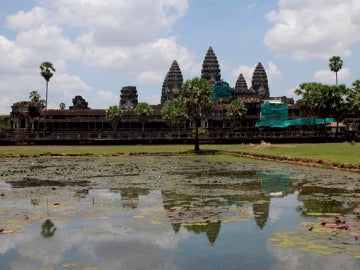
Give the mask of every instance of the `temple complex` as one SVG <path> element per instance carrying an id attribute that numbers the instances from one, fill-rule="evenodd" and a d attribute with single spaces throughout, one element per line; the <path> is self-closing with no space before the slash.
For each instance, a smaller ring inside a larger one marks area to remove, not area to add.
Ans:
<path id="1" fill-rule="evenodd" d="M 5 131 L 0 132 L 0 144 L 7 143 L 38 143 L 47 144 L 60 143 L 64 144 L 76 143 L 188 143 L 194 140 L 191 121 L 187 122 L 185 126 L 176 131 L 162 117 L 162 108 L 163 104 L 180 96 L 184 79 L 178 62 L 174 60 L 166 74 L 161 89 L 161 97 L 160 104 L 151 106 L 152 115 L 145 124 L 143 130 L 134 110 L 138 103 L 138 94 L 136 86 L 123 86 L 120 92 L 119 106 L 123 111 L 121 120 L 114 121 L 106 118 L 106 109 L 90 109 L 86 100 L 81 96 L 75 96 L 69 109 L 54 109 L 44 110 L 39 101 L 21 101 L 13 104 L 11 113 L 7 120 L 10 128 Z M 207 80 L 213 92 L 213 102 L 212 111 L 201 122 L 201 127 L 205 130 L 200 139 L 208 143 L 221 143 L 256 142 L 260 140 L 270 141 L 287 139 L 287 141 L 304 139 L 309 142 L 309 136 L 315 140 L 321 138 L 316 127 L 307 127 L 306 134 L 303 127 L 291 127 L 287 129 L 270 130 L 265 126 L 257 127 L 258 122 L 261 121 L 261 106 L 267 103 L 269 108 L 281 104 L 287 108 L 288 119 L 300 118 L 301 112 L 292 99 L 285 97 L 271 97 L 266 72 L 260 61 L 255 67 L 249 88 L 243 74 L 239 74 L 234 87 L 222 79 L 219 62 L 212 47 L 209 47 L 203 60 L 200 77 Z M 247 109 L 247 114 L 244 120 L 235 127 L 226 116 L 227 106 L 234 100 L 240 100 Z"/>

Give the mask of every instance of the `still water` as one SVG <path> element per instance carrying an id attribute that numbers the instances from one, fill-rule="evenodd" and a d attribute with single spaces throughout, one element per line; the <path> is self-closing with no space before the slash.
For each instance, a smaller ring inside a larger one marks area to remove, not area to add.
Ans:
<path id="1" fill-rule="evenodd" d="M 154 170 L 149 174 L 141 174 L 141 165 L 136 174 L 133 170 L 116 178 L 125 177 L 117 183 L 109 173 L 102 180 L 108 184 L 101 185 L 101 177 L 85 186 L 64 186 L 47 183 L 46 187 L 17 186 L 1 177 L 0 182 L 1 203 L 0 212 L 0 269 L 48 270 L 53 269 L 109 270 L 124 269 L 320 269 L 360 269 L 360 240 L 355 240 L 360 230 L 359 219 L 353 215 L 353 211 L 360 203 L 359 175 L 347 173 L 268 163 L 237 160 L 221 161 L 207 157 L 206 160 L 187 158 L 189 164 L 196 162 L 198 170 L 175 166 Z M 338 215 L 352 225 L 344 230 L 329 230 L 320 224 L 324 219 L 331 220 Z M 166 164 L 170 159 L 148 158 L 143 162 L 152 167 L 151 162 Z"/>

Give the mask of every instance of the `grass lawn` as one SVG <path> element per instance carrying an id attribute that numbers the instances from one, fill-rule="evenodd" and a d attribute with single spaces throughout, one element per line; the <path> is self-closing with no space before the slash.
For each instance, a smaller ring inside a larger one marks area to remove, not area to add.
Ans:
<path id="1" fill-rule="evenodd" d="M 323 160 L 327 162 L 338 162 L 356 164 L 360 164 L 360 144 L 352 145 L 348 143 L 328 143 L 324 144 L 268 144 L 262 145 L 244 144 L 222 145 L 200 145 L 200 150 L 214 150 L 253 153 L 257 153 L 273 155 L 291 158 L 308 158 L 318 160 Z M 193 145 L 121 145 L 101 146 L 87 145 L 85 146 L 0 146 L 0 157 L 9 156 L 25 156 L 48 155 L 54 155 L 58 154 L 65 155 L 83 155 L 87 154 L 96 156 L 118 154 L 143 153 L 171 153 L 175 154 L 180 153 L 187 152 L 191 153 L 194 147 Z"/>

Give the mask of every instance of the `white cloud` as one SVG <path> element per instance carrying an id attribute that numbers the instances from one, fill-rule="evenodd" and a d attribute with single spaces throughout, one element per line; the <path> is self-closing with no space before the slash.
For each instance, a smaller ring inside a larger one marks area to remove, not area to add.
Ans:
<path id="1" fill-rule="evenodd" d="M 54 4 L 58 11 L 58 20 L 64 23 L 76 26 L 92 33 L 97 46 L 128 46 L 151 41 L 165 30 L 169 30 L 172 25 L 184 15 L 188 7 L 187 0 L 168 1 L 160 0 L 147 1 L 149 0 L 127 1 L 110 0 L 104 1 L 70 0 L 58 0 Z"/>
<path id="2" fill-rule="evenodd" d="M 249 87 L 251 83 L 252 77 L 255 67 L 255 65 L 250 67 L 245 65 L 240 65 L 239 67 L 234 70 L 233 75 L 236 76 L 237 79 L 240 74 L 244 74 L 243 75 Z"/>
<path id="3" fill-rule="evenodd" d="M 62 35 L 62 30 L 58 26 L 52 25 L 47 25 L 43 24 L 39 27 L 35 28 L 25 31 L 19 33 L 16 39 L 16 43 L 25 48 L 33 49 L 33 53 L 40 56 L 48 58 L 73 59 L 80 57 L 82 52 L 81 49 L 67 38 Z"/>
<path id="4" fill-rule="evenodd" d="M 10 98 L 6 96 L 1 96 L 0 99 L 0 104 L 10 104 Z M 10 110 L 10 108 L 2 107 L 1 105 L 0 110 L 0 115 L 8 115 Z"/>
<path id="5" fill-rule="evenodd" d="M 161 84 L 163 81 L 165 77 L 165 75 L 150 71 L 145 71 L 141 73 L 140 74 L 137 78 L 137 81 L 142 83 L 146 83 Z"/>
<path id="6" fill-rule="evenodd" d="M 177 44 L 176 37 L 171 36 L 171 26 L 184 16 L 188 8 L 188 0 L 153 0 L 124 1 L 112 0 L 105 1 L 93 0 L 59 0 L 55 1 L 37 1 L 38 5 L 27 11 L 20 11 L 6 18 L 6 27 L 13 30 L 15 35 L 13 39 L 0 35 L 0 54 L 3 58 L 0 64 L 0 82 L 0 93 L 9 97 L 10 103 L 0 105 L 0 110 L 8 112 L 12 103 L 21 100 L 27 100 L 29 91 L 33 89 L 39 89 L 43 97 L 44 82 L 39 73 L 39 66 L 42 61 L 51 61 L 56 68 L 56 72 L 49 85 L 49 108 L 54 107 L 58 108 L 58 104 L 61 100 L 67 103 L 76 94 L 82 94 L 86 91 L 94 90 L 93 96 L 97 96 L 96 89 L 91 89 L 81 78 L 70 73 L 67 69 L 70 60 L 85 66 L 73 68 L 92 68 L 110 72 L 114 74 L 127 74 L 131 77 L 137 76 L 137 81 L 141 83 L 156 83 L 161 84 L 173 60 L 177 60 L 182 71 L 189 71 L 193 69 L 193 55 L 184 47 Z M 98 104 L 106 104 L 105 100 Z"/>
<path id="7" fill-rule="evenodd" d="M 0 66 L 0 71 L 2 75 L 6 73 L 9 75 L 16 73 L 23 72 L 25 67 L 32 56 L 32 51 L 27 48 L 23 48 L 17 45 L 16 43 L 9 40 L 5 37 L 0 35 L 0 53 L 1 57 Z"/>
<path id="8" fill-rule="evenodd" d="M 40 7 L 36 7 L 31 10 L 31 11 L 26 13 L 23 11 L 19 11 L 14 15 L 8 16 L 6 20 L 7 26 L 10 28 L 17 30 L 27 30 L 42 24 L 50 19 L 48 11 L 45 9 Z"/>
<path id="9" fill-rule="evenodd" d="M 330 84 L 335 84 L 336 79 L 335 78 L 335 73 L 329 70 L 320 70 L 316 72 L 315 72 L 314 76 L 315 80 L 321 83 Z M 346 80 L 350 78 L 350 70 L 347 68 L 342 68 L 338 73 L 338 83 L 342 84 L 341 83 L 342 80 Z"/>
<path id="10" fill-rule="evenodd" d="M 316 1 L 308 0 L 299 1 L 289 0 L 281 0 L 279 3 L 279 10 L 268 13 L 267 17 L 270 22 L 274 23 L 274 27 L 267 32 L 264 39 L 266 45 L 281 56 L 288 56 L 297 60 L 306 60 L 316 58 L 326 59 L 333 55 L 340 55 L 345 58 L 351 54 L 351 45 L 359 41 L 360 22 L 359 18 L 360 8 L 360 2 L 357 0 L 344 1 L 340 0 L 320 0 Z"/>
<path id="11" fill-rule="evenodd" d="M 118 106 L 119 104 L 118 105 L 120 98 L 120 94 L 117 95 L 110 91 L 106 91 L 102 90 L 97 92 L 96 105 L 97 108 L 108 108 L 109 106 L 116 105 Z"/>
<path id="12" fill-rule="evenodd" d="M 145 95 L 141 95 L 139 98 L 139 102 L 147 102 L 149 104 L 160 104 L 160 102 L 161 96 L 159 95 L 151 95 L 153 96 Z"/>
<path id="13" fill-rule="evenodd" d="M 192 62 L 193 56 L 189 53 L 185 47 L 177 45 L 175 38 L 162 38 L 150 43 L 145 43 L 132 47 L 90 46 L 85 50 L 84 61 L 88 66 L 100 67 L 115 73 L 131 73 L 140 74 L 137 81 L 142 82 L 146 79 L 150 80 L 146 82 L 155 83 L 161 83 L 170 67 L 173 60 L 176 58 L 180 66 L 181 70 L 187 70 L 192 68 Z"/>
<path id="14" fill-rule="evenodd" d="M 268 62 L 268 68 L 266 70 L 268 77 L 269 80 L 281 80 L 282 78 L 282 72 L 278 69 L 277 65 L 272 62 Z"/>
<path id="15" fill-rule="evenodd" d="M 292 87 L 287 90 L 286 92 L 286 96 L 289 98 L 293 98 L 295 100 L 299 99 L 299 95 L 298 97 L 295 93 L 295 91 L 298 87 L 298 85 L 293 87 Z"/>

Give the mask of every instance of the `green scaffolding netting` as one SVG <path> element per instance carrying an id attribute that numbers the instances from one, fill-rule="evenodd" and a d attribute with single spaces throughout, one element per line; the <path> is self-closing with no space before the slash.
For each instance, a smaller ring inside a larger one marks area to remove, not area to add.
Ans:
<path id="1" fill-rule="evenodd" d="M 273 127 L 284 128 L 289 126 L 300 125 L 319 125 L 324 124 L 324 119 L 320 118 L 301 118 L 292 120 L 288 120 L 288 104 L 276 103 L 265 103 L 261 105 L 261 111 L 260 122 L 256 123 L 256 127 Z M 334 122 L 334 118 L 325 118 L 325 124 L 329 123 Z"/>
<path id="2" fill-rule="evenodd" d="M 281 103 L 277 103 L 273 104 L 274 103 L 267 103 L 269 104 L 263 103 L 265 104 L 261 104 L 261 112 L 260 121 L 286 121 L 288 118 L 288 104 Z"/>
<path id="3" fill-rule="evenodd" d="M 212 100 L 214 103 L 216 102 L 218 98 L 225 97 L 231 97 L 231 88 L 228 83 L 224 82 L 220 81 L 222 82 L 217 82 L 213 87 L 212 85 L 211 89 L 213 93 Z"/>
<path id="4" fill-rule="evenodd" d="M 261 189 L 265 194 L 269 194 L 273 192 L 279 192 L 281 191 L 286 193 L 289 191 L 290 183 L 290 178 L 291 174 L 289 173 L 271 173 L 257 172 L 256 175 L 260 176 L 261 180 Z"/>

